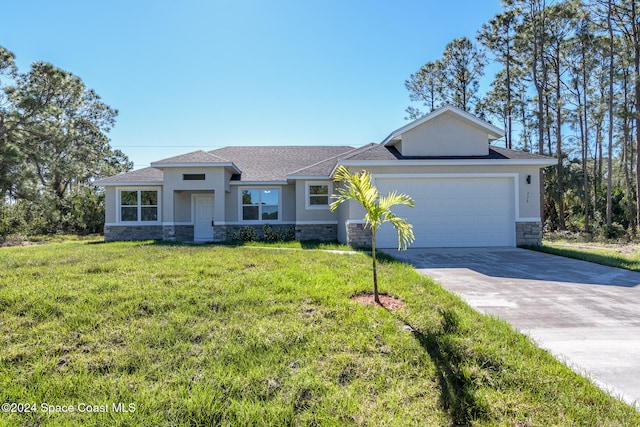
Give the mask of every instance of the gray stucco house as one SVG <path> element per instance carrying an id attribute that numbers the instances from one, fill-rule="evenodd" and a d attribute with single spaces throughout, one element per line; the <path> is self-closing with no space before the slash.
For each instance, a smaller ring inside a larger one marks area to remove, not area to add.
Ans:
<path id="1" fill-rule="evenodd" d="M 399 207 L 394 212 L 413 223 L 416 239 L 412 247 L 509 246 L 541 243 L 541 169 L 556 163 L 552 158 L 491 146 L 490 142 L 504 136 L 502 130 L 452 106 L 447 105 L 393 132 L 381 142 L 355 148 L 348 146 L 251 146 L 227 147 L 210 151 L 197 151 L 154 162 L 150 167 L 99 180 L 94 184 L 104 187 L 106 193 L 105 240 L 157 239 L 201 242 L 226 240 L 243 227 L 249 226 L 261 230 L 264 224 L 295 229 L 296 238 L 302 240 L 334 240 L 355 245 L 367 244 L 368 240 L 364 227 L 362 207 L 354 203 L 345 203 L 334 213 L 328 210 L 335 184 L 331 178 L 338 164 L 355 171 L 365 169 L 372 173 L 376 185 L 383 194 L 394 190 L 408 194 L 415 199 L 415 208 Z M 382 248 L 397 248 L 397 237 L 392 227 L 384 225 L 378 232 L 378 245 Z"/>

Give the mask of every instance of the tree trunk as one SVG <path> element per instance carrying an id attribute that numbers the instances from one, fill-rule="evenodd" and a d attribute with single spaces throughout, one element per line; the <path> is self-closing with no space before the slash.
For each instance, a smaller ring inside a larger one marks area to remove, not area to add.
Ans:
<path id="1" fill-rule="evenodd" d="M 556 180 L 559 197 L 558 198 L 558 204 L 559 226 L 560 230 L 566 230 L 565 216 L 564 193 L 563 168 L 562 159 L 563 155 L 562 150 L 562 130 L 561 91 L 560 54 L 560 47 L 558 44 L 557 49 L 558 54 L 555 72 L 556 76 L 556 145 L 557 167 L 557 173 Z"/>
<path id="2" fill-rule="evenodd" d="M 598 211 L 598 201 L 600 190 L 602 187 L 603 175 L 602 171 L 603 159 L 602 129 L 602 122 L 598 121 L 595 125 L 596 128 L 595 133 L 596 154 L 594 168 L 594 212 Z"/>
<path id="3" fill-rule="evenodd" d="M 541 89 L 538 92 L 538 109 L 537 113 L 538 121 L 538 150 L 540 155 L 544 155 L 544 139 L 545 131 L 544 108 L 544 95 Z"/>
<path id="4" fill-rule="evenodd" d="M 636 133 L 636 218 L 636 222 L 640 225 L 640 140 L 640 42 L 639 25 L 637 21 L 637 16 L 636 1 L 631 1 L 631 10 L 632 40 L 634 48 L 634 69 L 635 73 L 634 77 L 635 93 L 635 111 Z"/>
<path id="5" fill-rule="evenodd" d="M 544 41 L 542 36 L 544 29 L 544 14 L 545 4 L 539 4 L 539 10 L 535 10 L 535 4 L 531 8 L 532 30 L 533 35 L 532 46 L 533 53 L 532 66 L 532 76 L 537 96 L 538 139 L 538 153 L 544 155 L 544 135 L 546 124 L 544 111 L 544 94 L 546 86 L 546 65 L 544 61 Z"/>
<path id="6" fill-rule="evenodd" d="M 376 251 L 376 231 L 372 226 L 372 261 L 373 271 L 374 293 L 374 299 L 377 304 L 381 304 L 379 297 L 378 286 L 377 274 Z"/>
<path id="7" fill-rule="evenodd" d="M 506 65 L 506 75 L 507 97 L 507 125 L 506 144 L 506 148 L 512 149 L 512 102 L 510 68 L 510 64 L 511 60 L 510 55 L 510 42 L 507 38 L 507 48 Z M 509 36 L 510 31 L 508 31 L 507 37 Z"/>
<path id="8" fill-rule="evenodd" d="M 606 222 L 609 229 L 612 225 L 612 175 L 613 171 L 612 164 L 613 127 L 613 95 L 614 63 L 613 59 L 614 53 L 614 44 L 611 13 L 612 9 L 612 0 L 608 0 L 608 8 L 607 21 L 610 40 L 609 41 L 609 85 L 608 108 L 609 121 L 608 126 L 608 141 L 607 164 L 607 185 L 606 208 Z"/>
<path id="9" fill-rule="evenodd" d="M 589 130 L 587 107 L 587 96 L 588 88 L 586 64 L 586 49 L 583 43 L 582 46 L 582 66 L 583 88 L 583 103 L 580 118 L 580 127 L 583 138 L 583 181 L 585 222 L 585 232 L 589 234 L 590 230 L 589 220 L 590 214 L 590 205 L 589 184 L 588 165 L 589 139 L 588 128 Z M 578 101 L 580 104 L 580 96 L 578 90 Z M 578 87 L 578 83 L 576 81 L 576 88 Z"/>
<path id="10" fill-rule="evenodd" d="M 549 96 L 547 95 L 545 98 L 545 128 L 547 145 L 547 149 L 550 156 L 551 156 L 553 152 L 552 148 L 551 127 L 551 115 L 549 110 L 550 104 Z"/>
<path id="11" fill-rule="evenodd" d="M 523 106 L 521 109 L 522 126 L 523 132 L 524 147 L 524 151 L 533 151 L 532 143 L 529 143 L 530 138 L 528 128 L 528 124 L 526 112 L 526 108 Z M 526 98 L 524 94 L 524 89 L 521 89 L 520 99 L 523 105 L 525 104 Z"/>
<path id="12" fill-rule="evenodd" d="M 626 113 L 623 118 L 623 147 L 625 184 L 627 213 L 629 220 L 630 229 L 632 236 L 636 236 L 636 222 L 635 207 L 633 201 L 633 192 L 631 178 L 631 172 L 633 169 L 633 148 L 631 142 L 629 120 Z M 624 110 L 626 111 L 629 105 L 628 94 L 628 76 L 626 71 L 623 76 L 623 100 Z"/>
<path id="13" fill-rule="evenodd" d="M 581 145 L 581 157 L 583 181 L 583 198 L 584 204 L 583 208 L 584 216 L 584 231 L 588 234 L 590 230 L 589 217 L 590 214 L 589 209 L 590 204 L 589 195 L 589 191 L 588 170 L 587 166 L 588 160 L 588 141 L 585 127 L 586 117 L 583 120 L 583 111 L 586 116 L 586 109 L 582 103 L 578 79 L 576 78 L 574 83 L 577 96 L 578 118 L 579 129 Z M 586 80 L 583 81 L 583 90 L 586 90 Z M 583 66 L 583 79 L 584 79 L 586 73 Z M 582 53 L 584 56 L 584 48 Z"/>

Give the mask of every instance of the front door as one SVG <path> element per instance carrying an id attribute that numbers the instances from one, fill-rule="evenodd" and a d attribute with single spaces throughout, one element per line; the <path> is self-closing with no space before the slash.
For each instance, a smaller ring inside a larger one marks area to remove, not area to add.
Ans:
<path id="1" fill-rule="evenodd" d="M 198 242 L 213 241 L 213 207 L 214 199 L 213 195 L 194 195 L 194 241 Z"/>

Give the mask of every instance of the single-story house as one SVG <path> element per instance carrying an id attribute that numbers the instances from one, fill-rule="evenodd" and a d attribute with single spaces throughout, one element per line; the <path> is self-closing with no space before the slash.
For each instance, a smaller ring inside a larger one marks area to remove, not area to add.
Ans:
<path id="1" fill-rule="evenodd" d="M 371 244 L 369 231 L 364 228 L 364 211 L 357 203 L 343 203 L 335 213 L 329 209 L 335 184 L 332 177 L 337 166 L 343 165 L 353 171 L 368 170 L 382 194 L 393 191 L 405 193 L 415 199 L 415 207 L 396 206 L 395 213 L 413 224 L 415 240 L 411 247 L 511 246 L 541 243 L 541 169 L 557 162 L 552 158 L 493 146 L 489 143 L 505 135 L 502 130 L 456 107 L 447 105 L 394 131 L 380 143 L 373 143 L 357 148 L 346 146 L 236 146 L 207 151 L 197 151 L 153 162 L 150 167 L 99 180 L 95 184 L 105 188 L 106 202 L 104 234 L 106 241 L 152 239 L 204 242 L 228 240 L 243 227 L 255 227 L 260 234 L 265 223 L 274 228 L 293 228 L 298 240 L 335 240 L 356 246 Z M 397 248 L 397 236 L 391 225 L 385 224 L 378 232 L 377 245 L 382 248 Z"/>

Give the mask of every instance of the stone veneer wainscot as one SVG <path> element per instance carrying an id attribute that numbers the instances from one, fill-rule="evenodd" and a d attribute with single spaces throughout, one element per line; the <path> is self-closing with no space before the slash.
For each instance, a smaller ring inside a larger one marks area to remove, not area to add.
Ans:
<path id="1" fill-rule="evenodd" d="M 516 222 L 516 246 L 542 246 L 542 224 L 539 222 Z"/>

